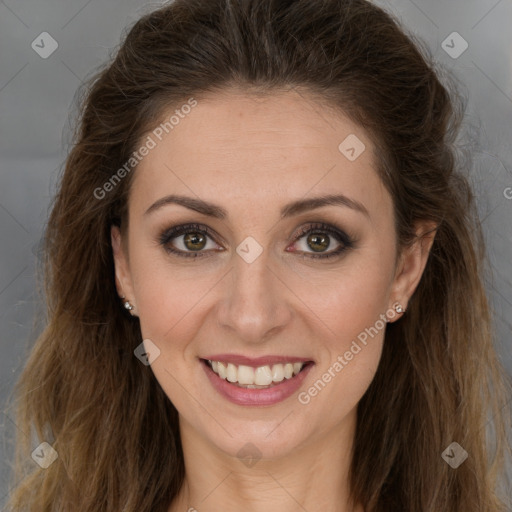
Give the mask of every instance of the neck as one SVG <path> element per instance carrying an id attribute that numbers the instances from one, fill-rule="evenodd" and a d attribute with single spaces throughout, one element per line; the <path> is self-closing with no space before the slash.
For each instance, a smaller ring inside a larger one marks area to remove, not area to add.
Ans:
<path id="1" fill-rule="evenodd" d="M 313 440 L 280 457 L 266 456 L 260 459 L 246 460 L 221 451 L 198 433 L 193 427 L 180 418 L 180 428 L 186 471 L 185 482 L 168 512 L 212 512 L 220 510 L 227 512 L 268 512 L 272 510 L 288 512 L 321 510 L 325 512 L 363 512 L 362 506 L 351 504 L 348 480 L 355 427 L 356 415 L 354 411 L 335 432 L 323 433 Z M 252 448 L 246 448 L 250 454 Z"/>

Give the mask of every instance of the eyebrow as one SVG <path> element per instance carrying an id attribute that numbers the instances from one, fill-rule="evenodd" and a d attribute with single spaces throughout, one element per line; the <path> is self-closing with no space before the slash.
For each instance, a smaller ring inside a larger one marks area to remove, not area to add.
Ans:
<path id="1" fill-rule="evenodd" d="M 320 208 L 324 206 L 341 206 L 350 208 L 370 218 L 369 212 L 363 204 L 342 194 L 325 195 L 312 198 L 296 200 L 284 206 L 281 210 L 281 218 L 287 218 L 314 209 Z M 223 208 L 218 205 L 198 199 L 186 196 L 172 194 L 161 198 L 151 205 L 143 215 L 147 215 L 169 204 L 177 204 L 197 212 L 201 214 L 222 220 L 228 218 L 228 212 Z"/>

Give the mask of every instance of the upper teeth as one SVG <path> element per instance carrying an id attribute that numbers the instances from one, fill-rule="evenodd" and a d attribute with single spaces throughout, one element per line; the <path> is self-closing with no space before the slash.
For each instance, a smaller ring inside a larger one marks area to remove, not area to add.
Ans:
<path id="1" fill-rule="evenodd" d="M 243 365 L 238 366 L 231 363 L 226 363 L 208 360 L 214 372 L 218 374 L 222 379 L 226 379 L 230 382 L 246 385 L 259 385 L 264 386 L 269 385 L 273 382 L 282 382 L 285 378 L 289 379 L 300 372 L 305 363 L 301 362 L 297 363 L 275 364 L 271 366 L 267 365 L 254 368 L 254 367 Z"/>

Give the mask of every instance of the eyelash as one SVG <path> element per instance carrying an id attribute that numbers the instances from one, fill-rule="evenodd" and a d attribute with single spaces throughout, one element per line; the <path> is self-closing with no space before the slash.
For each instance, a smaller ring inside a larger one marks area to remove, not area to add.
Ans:
<path id="1" fill-rule="evenodd" d="M 318 231 L 330 235 L 342 245 L 337 249 L 331 252 L 322 254 L 306 253 L 302 254 L 303 258 L 321 259 L 326 260 L 330 258 L 340 257 L 345 251 L 354 247 L 354 241 L 344 232 L 326 223 L 321 222 L 319 223 L 312 223 L 302 227 L 293 240 L 294 243 L 310 233 Z M 167 252 L 186 258 L 190 257 L 194 258 L 206 256 L 205 252 L 188 252 L 172 248 L 168 245 L 171 240 L 187 233 L 201 233 L 206 235 L 215 240 L 215 235 L 207 226 L 199 224 L 185 224 L 170 228 L 161 233 L 158 240 Z"/>

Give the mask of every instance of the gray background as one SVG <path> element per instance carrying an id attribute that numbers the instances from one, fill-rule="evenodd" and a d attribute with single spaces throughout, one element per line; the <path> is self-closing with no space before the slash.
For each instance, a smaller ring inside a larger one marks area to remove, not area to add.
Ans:
<path id="1" fill-rule="evenodd" d="M 33 317 L 38 308 L 35 277 L 36 247 L 41 236 L 58 172 L 66 155 L 69 130 L 68 118 L 75 92 L 82 80 L 90 75 L 119 43 L 122 31 L 142 14 L 163 3 L 135 0 L 43 0 L 0 0 L 0 290 L 0 406 L 1 443 L 0 448 L 0 507 L 5 503 L 9 465 L 12 449 L 8 442 L 16 429 L 11 412 L 2 409 L 24 362 L 23 352 L 33 341 Z M 512 199 L 507 199 L 505 192 L 512 182 L 512 0 L 398 0 L 378 3 L 394 11 L 412 33 L 424 40 L 441 68 L 454 72 L 468 98 L 466 138 L 473 152 L 472 174 L 488 246 L 488 252 L 493 274 L 486 281 L 495 312 L 498 349 L 507 368 L 512 372 L 511 336 L 512 302 L 511 260 L 512 248 Z M 41 46 L 39 34 L 47 31 L 58 43 L 57 51 L 44 60 L 31 46 L 34 39 Z M 445 51 L 460 53 L 463 41 L 451 35 L 457 31 L 470 47 L 455 59 Z"/>

